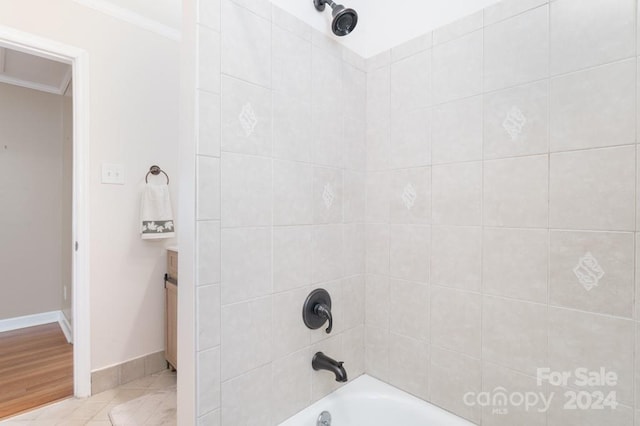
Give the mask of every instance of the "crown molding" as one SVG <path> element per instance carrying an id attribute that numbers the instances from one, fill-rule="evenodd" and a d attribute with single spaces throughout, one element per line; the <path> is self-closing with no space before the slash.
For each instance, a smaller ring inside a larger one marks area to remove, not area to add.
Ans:
<path id="1" fill-rule="evenodd" d="M 74 2 L 108 15 L 157 34 L 164 37 L 177 41 L 181 41 L 181 31 L 169 26 L 134 12 L 130 10 L 116 5 L 106 0 L 73 0 Z"/>

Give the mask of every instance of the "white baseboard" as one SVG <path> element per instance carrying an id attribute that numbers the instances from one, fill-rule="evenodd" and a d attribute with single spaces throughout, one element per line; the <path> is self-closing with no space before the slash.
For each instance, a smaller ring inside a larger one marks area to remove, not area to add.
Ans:
<path id="1" fill-rule="evenodd" d="M 59 311 L 59 317 L 58 322 L 68 342 L 69 343 L 73 343 L 73 335 L 72 328 L 68 320 L 62 311 Z"/>
<path id="2" fill-rule="evenodd" d="M 41 325 L 52 323 L 59 322 L 60 316 L 64 316 L 61 311 L 53 311 L 49 312 L 18 317 L 0 320 L 0 332 L 8 331 Z"/>

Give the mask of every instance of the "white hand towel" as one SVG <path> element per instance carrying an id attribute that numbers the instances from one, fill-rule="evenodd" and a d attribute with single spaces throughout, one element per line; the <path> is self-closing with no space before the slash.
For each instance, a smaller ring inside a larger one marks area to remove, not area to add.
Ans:
<path id="1" fill-rule="evenodd" d="M 168 185 L 147 184 L 142 196 L 141 211 L 141 233 L 142 239 L 154 239 L 171 238 L 175 237 L 175 230 Z"/>

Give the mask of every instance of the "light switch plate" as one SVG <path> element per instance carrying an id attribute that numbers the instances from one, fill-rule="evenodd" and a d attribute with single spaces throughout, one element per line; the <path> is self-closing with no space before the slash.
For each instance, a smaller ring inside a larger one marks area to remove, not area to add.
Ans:
<path id="1" fill-rule="evenodd" d="M 120 164 L 116 164 L 102 163 L 102 184 L 109 184 L 124 185 L 125 181 L 124 170 L 124 165 Z"/>

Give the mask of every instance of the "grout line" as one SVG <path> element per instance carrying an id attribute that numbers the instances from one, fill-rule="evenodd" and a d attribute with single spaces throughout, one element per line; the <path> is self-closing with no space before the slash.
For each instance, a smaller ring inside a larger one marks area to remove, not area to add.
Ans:
<path id="1" fill-rule="evenodd" d="M 552 94 L 552 80 L 551 76 L 552 60 L 552 49 L 551 36 L 552 32 L 551 11 L 551 6 L 549 2 L 547 13 L 548 18 L 547 49 L 547 97 L 546 102 L 547 110 L 546 112 L 547 124 L 547 207 L 546 211 L 547 217 L 547 253 L 546 262 L 547 272 L 546 276 L 547 280 L 546 285 L 546 313 L 545 342 L 546 346 L 545 351 L 545 358 L 547 365 L 551 365 L 550 354 L 550 308 L 551 274 L 551 201 L 552 151 L 551 153 L 552 137 L 551 131 L 552 125 L 552 116 L 551 112 L 552 106 L 551 102 Z M 549 420 L 549 410 L 543 414 L 547 423 Z"/>

